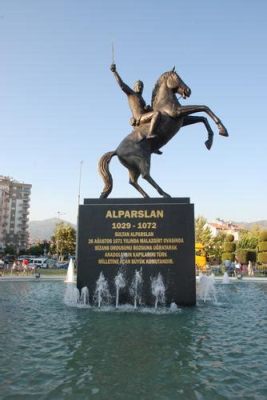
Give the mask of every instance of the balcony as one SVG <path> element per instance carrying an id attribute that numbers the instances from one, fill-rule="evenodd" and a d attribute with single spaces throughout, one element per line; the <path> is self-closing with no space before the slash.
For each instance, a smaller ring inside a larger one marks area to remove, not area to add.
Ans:
<path id="1" fill-rule="evenodd" d="M 22 214 L 27 214 L 28 216 L 29 212 L 29 208 L 24 208 L 21 210 Z"/>

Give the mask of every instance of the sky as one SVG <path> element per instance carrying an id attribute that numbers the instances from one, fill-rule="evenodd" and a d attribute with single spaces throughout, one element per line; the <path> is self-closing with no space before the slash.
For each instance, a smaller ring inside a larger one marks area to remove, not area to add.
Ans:
<path id="1" fill-rule="evenodd" d="M 229 138 L 219 136 L 215 123 L 209 121 L 215 133 L 213 147 L 209 152 L 203 144 L 208 136 L 202 123 L 183 128 L 162 150 L 163 155 L 152 155 L 151 176 L 171 197 L 189 197 L 195 205 L 195 214 L 211 220 L 219 217 L 226 220 L 250 222 L 267 219 L 266 153 L 267 149 L 266 127 L 267 109 L 267 26 L 266 22 L 267 4 L 266 0 L 202 0 L 167 0 L 161 3 L 150 0 L 0 0 L 0 132 L 1 137 L 0 174 L 32 185 L 30 221 L 58 217 L 75 223 L 77 219 L 78 199 L 99 197 L 104 185 L 97 171 L 97 162 L 105 152 L 115 150 L 123 138 L 131 132 L 129 121 L 131 116 L 126 97 L 117 84 L 110 69 L 113 43 L 115 63 L 123 80 L 131 87 L 138 78 L 144 82 L 144 98 L 149 105 L 152 91 L 159 76 L 174 67 L 192 91 L 191 98 L 180 101 L 183 105 L 206 104 L 219 116 L 229 132 Z M 114 156 L 110 164 L 114 185 L 111 197 L 140 197 L 139 193 L 128 183 L 128 172 Z M 140 178 L 139 183 L 153 197 L 158 197 L 157 192 L 145 181 Z"/>

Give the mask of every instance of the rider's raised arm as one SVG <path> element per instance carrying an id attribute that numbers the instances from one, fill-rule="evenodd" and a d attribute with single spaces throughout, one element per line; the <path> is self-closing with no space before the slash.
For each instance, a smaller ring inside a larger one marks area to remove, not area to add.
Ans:
<path id="1" fill-rule="evenodd" d="M 121 89 L 128 95 L 132 94 L 133 92 L 133 90 L 127 85 L 123 82 L 116 69 L 116 65 L 114 64 L 112 64 L 110 68 L 114 75 Z"/>

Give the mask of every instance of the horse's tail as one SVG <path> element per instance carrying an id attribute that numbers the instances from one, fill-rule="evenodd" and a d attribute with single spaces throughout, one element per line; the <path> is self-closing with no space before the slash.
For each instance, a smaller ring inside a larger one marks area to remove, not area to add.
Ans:
<path id="1" fill-rule="evenodd" d="M 99 161 L 98 165 L 98 169 L 101 176 L 103 180 L 105 185 L 103 190 L 100 196 L 100 198 L 107 198 L 110 193 L 111 193 L 113 186 L 113 181 L 112 176 L 109 170 L 109 164 L 111 159 L 115 154 L 116 156 L 116 151 L 111 151 L 104 154 Z"/>

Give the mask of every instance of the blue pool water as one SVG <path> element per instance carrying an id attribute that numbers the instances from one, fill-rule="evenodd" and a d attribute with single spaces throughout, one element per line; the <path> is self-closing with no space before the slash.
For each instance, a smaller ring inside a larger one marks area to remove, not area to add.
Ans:
<path id="1" fill-rule="evenodd" d="M 185 400 L 248 399 L 266 400 L 267 396 L 267 331 L 266 327 L 267 283 L 238 282 L 227 285 L 216 284 L 217 302 L 199 302 L 196 307 L 182 309 L 175 312 L 131 312 L 111 310 L 107 311 L 93 309 L 70 307 L 64 304 L 64 293 L 66 286 L 63 282 L 0 282 L 0 334 L 0 399 L 83 399 L 164 400 L 181 399 Z"/>

